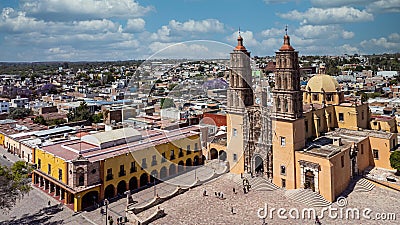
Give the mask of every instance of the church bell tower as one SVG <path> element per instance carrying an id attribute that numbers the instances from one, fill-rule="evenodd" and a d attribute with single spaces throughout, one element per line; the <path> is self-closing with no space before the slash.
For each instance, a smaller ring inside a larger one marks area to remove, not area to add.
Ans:
<path id="1" fill-rule="evenodd" d="M 303 111 L 302 92 L 300 88 L 300 78 L 298 56 L 298 52 L 290 45 L 290 38 L 287 34 L 287 27 L 283 44 L 276 54 L 275 86 L 273 92 L 273 99 L 272 122 L 273 164 L 273 182 L 278 186 L 285 188 L 292 189 L 296 188 L 296 166 L 295 151 L 302 149 L 305 145 L 305 129 L 303 115 Z"/>
<path id="2" fill-rule="evenodd" d="M 245 136 L 244 131 L 246 124 L 246 111 L 247 107 L 252 106 L 254 102 L 254 99 L 252 87 L 252 74 L 250 62 L 250 54 L 244 46 L 242 37 L 239 30 L 239 35 L 237 39 L 238 43 L 237 45 L 230 54 L 230 63 L 229 86 L 227 93 L 227 159 L 229 163 L 231 172 L 239 174 L 244 172 L 246 170 L 245 165 L 245 160 L 249 161 L 248 156 L 247 159 L 244 152 L 245 150 Z"/>

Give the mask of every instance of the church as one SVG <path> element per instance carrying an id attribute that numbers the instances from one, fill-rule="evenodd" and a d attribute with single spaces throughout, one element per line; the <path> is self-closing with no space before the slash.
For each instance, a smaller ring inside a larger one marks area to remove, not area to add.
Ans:
<path id="1" fill-rule="evenodd" d="M 298 52 L 291 46 L 290 38 L 286 33 L 283 40 L 283 44 L 276 53 L 275 85 L 272 91 L 272 107 L 267 105 L 266 92 L 263 88 L 254 88 L 251 67 L 250 53 L 243 44 L 243 39 L 239 33 L 238 43 L 230 55 L 230 63 L 229 88 L 227 94 L 227 152 L 226 159 L 229 163 L 231 173 L 241 174 L 246 173 L 254 175 L 263 176 L 278 186 L 285 189 L 310 189 L 320 194 L 327 200 L 333 202 L 347 187 L 352 179 L 371 168 L 376 167 L 392 170 L 389 160 L 391 152 L 397 149 L 397 134 L 378 130 L 371 129 L 371 115 L 368 104 L 360 100 L 345 100 L 344 95 L 338 83 L 334 77 L 321 73 L 313 77 L 309 80 L 305 89 L 301 89 Z"/>

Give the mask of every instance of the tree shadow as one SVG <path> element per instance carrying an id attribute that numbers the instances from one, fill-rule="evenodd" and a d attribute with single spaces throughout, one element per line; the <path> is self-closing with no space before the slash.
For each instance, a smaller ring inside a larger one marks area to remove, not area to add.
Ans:
<path id="1" fill-rule="evenodd" d="M 11 219 L 6 221 L 2 221 L 1 220 L 0 225 L 54 225 L 63 224 L 63 220 L 54 221 L 50 222 L 49 221 L 54 215 L 63 210 L 62 209 L 62 208 L 57 205 L 53 206 L 52 206 L 44 208 L 33 214 L 23 214 L 20 218 L 16 219 Z"/>

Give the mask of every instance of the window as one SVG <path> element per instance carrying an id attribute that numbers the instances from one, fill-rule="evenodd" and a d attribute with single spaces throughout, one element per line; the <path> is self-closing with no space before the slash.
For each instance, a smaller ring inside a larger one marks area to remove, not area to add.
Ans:
<path id="1" fill-rule="evenodd" d="M 78 186 L 84 186 L 84 177 L 83 173 L 80 173 L 79 175 L 78 182 Z"/>
<path id="2" fill-rule="evenodd" d="M 379 151 L 376 149 L 373 150 L 373 155 L 374 159 L 379 159 Z"/>
<path id="3" fill-rule="evenodd" d="M 286 188 L 286 179 L 281 179 L 282 188 Z"/>
<path id="4" fill-rule="evenodd" d="M 143 158 L 142 161 L 142 166 L 141 164 L 142 169 L 148 168 L 147 167 L 147 165 L 146 158 Z"/>
<path id="5" fill-rule="evenodd" d="M 112 168 L 108 168 L 110 169 L 107 169 L 107 173 L 106 178 L 107 182 L 109 180 L 112 180 L 113 179 Z"/>
<path id="6" fill-rule="evenodd" d="M 124 165 L 120 165 L 119 177 L 125 176 L 126 175 L 126 171 L 124 169 Z"/>
<path id="7" fill-rule="evenodd" d="M 180 157 L 178 158 L 183 157 L 183 150 L 181 147 L 179 150 L 178 157 Z"/>
<path id="8" fill-rule="evenodd" d="M 195 143 L 194 151 L 198 151 L 199 150 L 198 147 L 198 143 Z"/>
<path id="9" fill-rule="evenodd" d="M 344 156 L 341 156 L 341 166 L 343 169 L 344 165 Z"/>
<path id="10" fill-rule="evenodd" d="M 326 101 L 332 101 L 333 97 L 333 95 L 331 94 L 327 94 L 326 97 Z"/>
<path id="11" fill-rule="evenodd" d="M 131 173 L 137 172 L 136 162 L 131 162 L 130 174 Z"/>
<path id="12" fill-rule="evenodd" d="M 277 97 L 276 104 L 276 110 L 277 112 L 281 111 L 280 99 L 278 98 Z"/>
<path id="13" fill-rule="evenodd" d="M 152 157 L 152 161 L 151 165 L 153 166 L 157 165 L 157 162 L 156 155 L 153 155 Z"/>
<path id="14" fill-rule="evenodd" d="M 191 154 L 191 152 L 190 145 L 187 145 L 187 155 Z"/>
<path id="15" fill-rule="evenodd" d="M 396 139 L 393 139 L 392 141 L 393 145 L 392 143 L 392 149 L 396 148 Z"/>
<path id="16" fill-rule="evenodd" d="M 344 120 L 344 113 L 339 113 L 339 121 L 343 122 Z"/>
<path id="17" fill-rule="evenodd" d="M 288 112 L 288 102 L 285 98 L 284 103 L 284 111 L 287 112 Z"/>
<path id="18" fill-rule="evenodd" d="M 280 171 L 281 175 L 286 175 L 286 167 L 282 165 L 280 167 Z"/>
<path id="19" fill-rule="evenodd" d="M 362 143 L 360 147 L 361 149 L 361 154 L 364 154 L 364 145 Z"/>
<path id="20" fill-rule="evenodd" d="M 166 154 L 164 151 L 162 154 L 161 163 L 167 162 L 166 161 Z"/>
<path id="21" fill-rule="evenodd" d="M 58 180 L 60 180 L 61 182 L 62 178 L 62 169 L 59 169 L 58 172 Z"/>
<path id="22" fill-rule="evenodd" d="M 232 131 L 233 136 L 237 136 L 237 129 L 235 128 L 233 128 Z"/>
<path id="23" fill-rule="evenodd" d="M 41 169 L 41 159 L 38 159 L 38 167 L 36 168 Z"/>
<path id="24" fill-rule="evenodd" d="M 48 173 L 50 176 L 51 172 L 51 164 L 48 164 Z"/>
<path id="25" fill-rule="evenodd" d="M 233 156 L 233 161 L 237 161 L 237 154 L 234 153 Z"/>
<path id="26" fill-rule="evenodd" d="M 171 150 L 170 153 L 170 160 L 174 160 L 175 159 L 174 150 Z"/>
<path id="27" fill-rule="evenodd" d="M 280 137 L 280 142 L 282 147 L 285 147 L 286 145 L 286 141 L 285 137 Z"/>
<path id="28" fill-rule="evenodd" d="M 319 94 L 312 94 L 312 97 L 313 101 L 318 101 L 319 99 Z"/>

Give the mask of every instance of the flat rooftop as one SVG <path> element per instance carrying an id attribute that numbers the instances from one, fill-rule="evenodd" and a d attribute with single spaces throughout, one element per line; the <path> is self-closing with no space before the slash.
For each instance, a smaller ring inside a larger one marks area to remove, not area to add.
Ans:
<path id="1" fill-rule="evenodd" d="M 91 162 L 99 161 L 120 155 L 125 154 L 152 147 L 177 140 L 199 134 L 199 127 L 195 126 L 192 126 L 170 131 L 160 130 L 156 130 L 142 131 L 143 138 L 137 141 L 106 148 L 101 148 L 83 141 L 77 140 L 69 140 L 64 142 L 60 142 L 50 145 L 41 147 L 42 150 L 68 161 L 76 159 L 80 154 Z"/>

